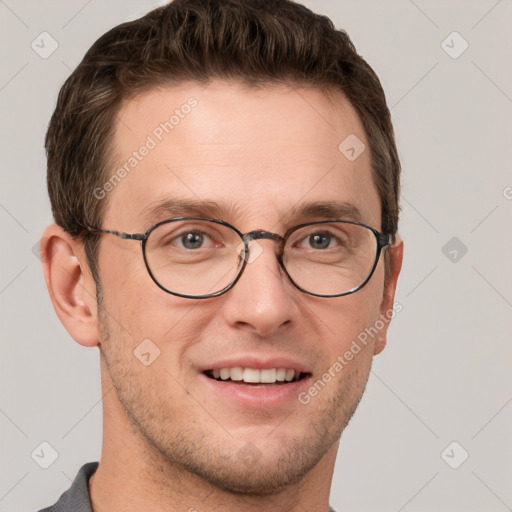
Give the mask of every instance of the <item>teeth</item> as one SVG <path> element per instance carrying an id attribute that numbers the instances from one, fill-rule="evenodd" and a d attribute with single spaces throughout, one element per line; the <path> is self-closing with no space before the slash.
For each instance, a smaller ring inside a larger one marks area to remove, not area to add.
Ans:
<path id="1" fill-rule="evenodd" d="M 242 367 L 235 367 L 230 369 L 230 376 L 231 380 L 237 381 L 241 381 L 243 378 L 244 371 Z"/>
<path id="2" fill-rule="evenodd" d="M 276 382 L 276 369 L 264 369 L 260 371 L 260 381 L 263 383 L 272 383 Z"/>
<path id="3" fill-rule="evenodd" d="M 249 383 L 257 383 L 261 382 L 260 377 L 260 371 L 257 369 L 245 368 L 243 372 L 243 381 Z"/>
<path id="4" fill-rule="evenodd" d="M 242 381 L 247 383 L 256 384 L 262 383 L 265 384 L 272 384 L 276 382 L 290 382 L 299 378 L 300 373 L 292 369 L 279 368 L 259 369 L 236 367 L 231 368 L 224 368 L 212 370 L 211 375 L 216 379 L 220 379 L 224 381 L 230 379 L 234 381 Z"/>

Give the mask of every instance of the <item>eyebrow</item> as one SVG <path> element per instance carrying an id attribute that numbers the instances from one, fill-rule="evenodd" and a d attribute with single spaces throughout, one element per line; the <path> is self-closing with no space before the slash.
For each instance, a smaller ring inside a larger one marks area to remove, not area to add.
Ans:
<path id="1" fill-rule="evenodd" d="M 226 215 L 229 210 L 233 210 L 233 208 L 225 208 L 218 203 L 213 201 L 190 200 L 178 199 L 166 199 L 151 203 L 142 210 L 140 217 L 145 224 L 153 224 L 165 218 L 187 216 L 211 218 L 216 218 L 223 215 Z"/>
<path id="2" fill-rule="evenodd" d="M 362 215 L 359 209 L 354 205 L 345 201 L 320 201 L 316 202 L 308 203 L 302 205 L 294 206 L 289 213 L 288 216 L 305 217 L 322 217 L 326 219 L 335 219 L 346 220 L 361 221 Z"/>
<path id="3" fill-rule="evenodd" d="M 145 226 L 150 225 L 165 219 L 175 217 L 188 216 L 220 219 L 224 218 L 231 219 L 235 217 L 240 208 L 235 204 L 224 204 L 213 201 L 190 200 L 165 198 L 166 199 L 151 203 L 142 210 L 140 217 Z M 317 201 L 294 206 L 283 216 L 289 219 L 294 218 L 304 219 L 313 217 L 317 218 L 361 221 L 362 215 L 359 209 L 354 205 L 345 201 Z"/>

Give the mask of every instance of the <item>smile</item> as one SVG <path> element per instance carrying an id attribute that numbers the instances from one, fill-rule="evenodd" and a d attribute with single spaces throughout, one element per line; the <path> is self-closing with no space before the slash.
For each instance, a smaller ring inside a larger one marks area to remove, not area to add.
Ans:
<path id="1" fill-rule="evenodd" d="M 308 374 L 292 369 L 280 368 L 269 368 L 259 369 L 253 368 L 236 366 L 238 367 L 228 367 L 217 369 L 211 369 L 204 372 L 206 376 L 217 381 L 231 381 L 246 384 L 284 384 L 301 380 Z"/>

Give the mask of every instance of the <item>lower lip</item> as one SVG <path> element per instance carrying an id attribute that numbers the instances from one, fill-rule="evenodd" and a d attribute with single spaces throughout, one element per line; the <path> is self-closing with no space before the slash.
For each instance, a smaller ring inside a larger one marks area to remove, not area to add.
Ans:
<path id="1" fill-rule="evenodd" d="M 287 403 L 295 401 L 298 402 L 298 396 L 301 391 L 307 387 L 310 377 L 305 377 L 301 380 L 282 384 L 262 386 L 258 387 L 250 385 L 238 384 L 232 381 L 219 381 L 210 378 L 203 374 L 199 376 L 205 380 L 206 385 L 215 393 L 220 395 L 230 402 L 234 402 L 239 406 L 251 408 L 262 408 L 269 409 L 281 407 Z"/>

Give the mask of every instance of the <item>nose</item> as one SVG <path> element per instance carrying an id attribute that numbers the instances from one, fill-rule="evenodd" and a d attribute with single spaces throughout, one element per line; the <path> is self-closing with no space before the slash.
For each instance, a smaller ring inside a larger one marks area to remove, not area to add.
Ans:
<path id="1" fill-rule="evenodd" d="M 250 256 L 242 275 L 234 287 L 225 294 L 222 312 L 225 321 L 232 327 L 249 330 L 263 337 L 272 335 L 292 324 L 297 314 L 296 294 L 300 291 L 295 289 L 280 266 L 276 256 L 275 241 L 270 240 L 251 240 L 250 245 Z"/>

